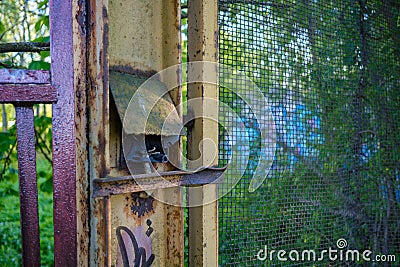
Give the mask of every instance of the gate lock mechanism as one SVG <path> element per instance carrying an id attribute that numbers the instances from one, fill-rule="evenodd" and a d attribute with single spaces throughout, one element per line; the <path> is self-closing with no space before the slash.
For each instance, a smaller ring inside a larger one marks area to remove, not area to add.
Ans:
<path id="1" fill-rule="evenodd" d="M 182 132 L 177 134 L 176 129 L 181 128 L 182 123 L 169 94 L 162 94 L 166 91 L 165 84 L 160 81 L 154 81 L 146 83 L 147 77 L 141 73 L 128 73 L 112 70 L 109 75 L 110 89 L 118 115 L 123 125 L 123 145 L 125 158 L 124 159 L 132 175 L 116 177 L 110 177 L 94 179 L 93 184 L 93 197 L 102 197 L 127 193 L 140 192 L 178 186 L 193 186 L 214 183 L 219 183 L 226 168 L 211 167 L 201 168 L 195 172 L 178 170 L 174 170 L 174 164 L 170 164 L 171 153 L 177 153 L 172 147 L 179 142 Z M 144 83 L 148 87 L 143 91 L 137 91 Z M 134 93 L 139 101 L 130 103 Z M 139 195 L 145 198 L 150 196 L 146 193 Z"/>

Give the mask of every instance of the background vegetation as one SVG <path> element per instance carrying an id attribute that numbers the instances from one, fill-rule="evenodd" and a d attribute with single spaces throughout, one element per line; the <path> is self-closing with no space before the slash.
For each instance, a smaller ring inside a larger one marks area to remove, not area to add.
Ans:
<path id="1" fill-rule="evenodd" d="M 270 101 L 271 111 L 274 115 L 278 135 L 276 156 L 272 169 L 262 187 L 252 194 L 248 188 L 259 153 L 261 138 L 255 126 L 256 119 L 242 100 L 227 88 L 220 88 L 220 100 L 237 111 L 246 127 L 247 137 L 251 144 L 250 150 L 251 160 L 247 166 L 246 174 L 235 188 L 220 201 L 219 217 L 220 227 L 220 265 L 225 266 L 310 266 L 310 262 L 259 262 L 254 255 L 265 245 L 270 249 L 300 250 L 311 249 L 321 251 L 330 247 L 336 248 L 336 239 L 345 238 L 351 249 L 370 250 L 377 254 L 400 253 L 400 136 L 399 132 L 400 98 L 400 6 L 398 2 L 389 0 L 329 1 L 290 0 L 284 1 L 241 1 L 219 0 L 219 56 L 221 62 L 244 72 L 254 80 Z M 220 160 L 225 160 L 229 155 L 229 140 L 222 136 L 220 144 Z M 341 265 L 344 263 L 320 262 L 316 266 Z M 239 81 L 227 81 L 233 89 Z M 361 262 L 349 263 L 345 265 L 366 265 Z M 239 128 L 239 138 L 243 138 Z M 236 144 L 242 141 L 237 137 Z"/>
<path id="2" fill-rule="evenodd" d="M 12 105 L 2 104 L 0 108 L 2 114 L 1 121 L 0 146 L 0 266 L 21 266 L 21 245 L 18 178 L 17 167 L 15 113 Z M 53 266 L 53 223 L 51 141 L 51 105 L 35 105 L 35 126 L 37 157 L 37 169 L 39 193 L 39 208 L 42 266 Z M 49 19 L 48 0 L 35 1 L 31 0 L 2 0 L 0 4 L 0 43 L 27 42 L 49 42 Z M 23 68 L 48 70 L 50 66 L 50 51 L 45 51 L 38 53 L 0 53 L 0 68 Z"/>
<path id="3" fill-rule="evenodd" d="M 254 254 L 266 244 L 272 249 L 323 249 L 334 246 L 337 238 L 347 238 L 351 248 L 370 249 L 377 253 L 400 253 L 400 177 L 400 133 L 399 129 L 400 105 L 400 4 L 394 0 L 322 1 L 310 0 L 264 1 L 239 1 L 219 0 L 220 61 L 244 72 L 255 81 L 271 101 L 271 108 L 276 120 L 278 135 L 277 153 L 272 170 L 262 187 L 254 193 L 247 192 L 255 163 L 260 155 L 257 151 L 261 141 L 254 116 L 247 109 L 245 103 L 226 88 L 220 90 L 221 101 L 227 103 L 240 114 L 246 126 L 251 145 L 251 160 L 247 166 L 246 174 L 234 190 L 220 201 L 220 266 L 265 266 L 254 258 Z M 15 131 L 15 116 L 12 105 L 1 105 L 2 127 L 0 138 L 0 266 L 21 266 L 21 247 L 19 213 L 19 196 Z M 51 139 L 51 107 L 39 104 L 35 109 L 35 118 L 42 262 L 43 266 L 53 266 L 53 246 Z M 0 42 L 49 42 L 48 0 L 1 0 L 0 5 Z M 0 53 L 0 67 L 11 68 L 49 69 L 50 54 L 46 51 L 38 53 Z M 231 149 L 221 131 L 220 163 L 225 164 Z M 186 19 L 183 19 L 183 58 L 186 59 Z M 229 81 L 233 87 L 236 81 Z"/>

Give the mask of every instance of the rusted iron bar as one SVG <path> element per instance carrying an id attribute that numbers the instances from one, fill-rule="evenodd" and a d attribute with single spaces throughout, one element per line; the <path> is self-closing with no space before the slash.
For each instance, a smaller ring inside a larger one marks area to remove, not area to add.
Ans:
<path id="1" fill-rule="evenodd" d="M 90 236 L 90 228 L 89 224 L 91 219 L 88 208 L 90 204 L 88 200 L 89 196 L 89 170 L 87 165 L 88 161 L 88 153 L 91 150 L 88 145 L 88 117 L 88 113 L 91 114 L 88 107 L 90 104 L 87 100 L 88 88 L 88 84 L 91 79 L 88 75 L 87 71 L 89 66 L 88 56 L 89 46 L 87 37 L 91 31 L 89 26 L 89 14 L 93 14 L 88 11 L 89 1 L 80 0 L 71 2 L 72 8 L 72 16 L 74 19 L 73 26 L 74 38 L 73 36 L 74 50 L 74 63 L 75 115 L 74 119 L 75 129 L 76 185 L 76 202 L 78 207 L 76 212 L 77 224 L 77 236 L 76 240 L 77 246 L 77 266 L 82 267 L 87 267 L 91 266 L 89 262 L 89 245 L 93 239 Z M 100 5 L 100 1 L 95 2 Z"/>
<path id="2" fill-rule="evenodd" d="M 21 223 L 22 245 L 22 254 L 23 266 L 40 266 L 40 241 L 39 230 L 38 207 L 38 194 L 36 176 L 36 156 L 34 134 L 34 120 L 33 105 L 28 105 L 26 106 L 16 106 L 17 143 L 18 142 L 17 150 L 18 152 L 18 172 L 20 192 L 20 205 Z"/>
<path id="3" fill-rule="evenodd" d="M 17 52 L 36 52 L 49 51 L 50 49 L 50 43 L 48 42 L 15 42 L 11 43 L 1 43 L 0 46 L 0 53 Z"/>
<path id="4" fill-rule="evenodd" d="M 57 96 L 55 88 L 50 85 L 20 85 L 0 84 L 0 103 L 21 103 L 25 102 L 30 103 L 51 103 L 57 101 Z"/>
<path id="5" fill-rule="evenodd" d="M 50 0 L 51 50 L 52 59 L 51 70 L 51 75 L 52 85 L 57 89 L 57 103 L 53 105 L 53 187 L 54 209 L 54 262 L 55 266 L 77 266 L 77 215 L 76 192 L 76 158 L 75 99 L 76 93 L 74 83 L 74 39 L 73 24 L 75 20 L 72 5 L 77 1 Z"/>
<path id="6" fill-rule="evenodd" d="M 50 84 L 51 80 L 50 79 L 50 73 L 49 71 L 41 70 L 37 70 L 15 69 L 0 69 L 0 84 Z"/>
<path id="7" fill-rule="evenodd" d="M 109 14 L 108 4 L 114 3 L 117 1 L 99 0 L 89 0 L 87 1 L 81 1 L 86 7 L 86 19 L 87 28 L 86 37 L 87 52 L 86 63 L 87 69 L 86 80 L 88 84 L 86 94 L 86 103 L 82 103 L 82 109 L 86 110 L 86 114 L 82 112 L 82 118 L 76 118 L 81 128 L 86 128 L 87 151 L 82 152 L 87 158 L 86 162 L 82 162 L 76 167 L 87 173 L 86 180 L 82 177 L 78 176 L 78 183 L 87 187 L 91 193 L 92 178 L 100 177 L 104 177 L 109 169 L 109 113 L 108 109 L 109 105 L 108 59 L 111 55 L 108 50 L 112 45 L 109 46 L 109 32 L 108 19 L 112 17 Z M 80 205 L 78 212 L 82 214 L 79 218 L 83 218 L 86 214 L 90 215 L 87 221 L 88 227 L 88 239 L 82 238 L 78 247 L 80 252 L 79 257 L 79 264 L 84 267 L 93 266 L 109 266 L 109 258 L 103 256 L 110 252 L 107 246 L 107 237 L 104 233 L 107 228 L 105 216 L 107 207 L 102 199 L 96 199 L 90 202 L 90 196 L 82 193 L 81 195 L 86 199 L 84 205 Z M 83 261 L 86 256 L 88 264 Z"/>
<path id="8" fill-rule="evenodd" d="M 103 197 L 111 195 L 115 195 L 128 193 L 139 192 L 146 190 L 150 190 L 180 186 L 185 186 L 202 185 L 216 182 L 218 184 L 226 168 L 210 168 L 197 172 L 176 171 L 172 171 L 158 174 L 156 173 L 143 174 L 139 175 L 125 176 L 113 178 L 98 178 L 93 180 L 93 197 Z M 140 179 L 140 186 L 135 181 Z"/>
<path id="9" fill-rule="evenodd" d="M 105 260 L 106 266 L 112 266 L 112 261 L 111 242 L 112 242 L 111 237 L 111 230 L 112 228 L 111 223 L 112 225 L 111 216 L 111 203 L 110 196 L 105 196 L 104 198 L 104 202 L 105 222 L 105 235 L 106 251 Z"/>

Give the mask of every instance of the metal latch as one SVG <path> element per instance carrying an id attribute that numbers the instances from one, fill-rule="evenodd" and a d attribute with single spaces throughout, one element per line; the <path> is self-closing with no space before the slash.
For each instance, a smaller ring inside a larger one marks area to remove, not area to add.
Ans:
<path id="1" fill-rule="evenodd" d="M 139 192 L 150 190 L 166 188 L 178 186 L 198 186 L 216 182 L 217 184 L 221 181 L 217 181 L 223 174 L 227 167 L 226 166 L 221 168 L 215 167 L 210 167 L 201 169 L 195 172 L 185 171 L 172 171 L 161 173 L 151 173 L 134 175 L 117 177 L 98 178 L 93 180 L 93 197 L 104 197 L 112 195 Z M 140 186 L 136 181 L 140 180 Z"/>

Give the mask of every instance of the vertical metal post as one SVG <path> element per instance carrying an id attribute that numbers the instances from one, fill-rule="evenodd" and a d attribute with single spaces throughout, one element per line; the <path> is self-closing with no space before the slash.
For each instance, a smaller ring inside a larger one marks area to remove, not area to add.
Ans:
<path id="1" fill-rule="evenodd" d="M 108 92 L 109 88 L 108 73 L 108 13 L 108 0 L 88 0 L 87 10 L 88 16 L 88 22 L 87 49 L 88 53 L 87 68 L 88 89 L 87 94 L 87 127 L 88 145 L 87 158 L 88 178 L 90 185 L 90 196 L 92 195 L 91 179 L 101 177 L 105 177 L 109 169 L 109 96 Z M 94 199 L 90 197 L 90 209 L 89 216 L 90 223 L 89 266 L 110 266 L 110 253 L 107 247 L 109 226 L 110 206 L 108 202 L 101 199 Z"/>
<path id="2" fill-rule="evenodd" d="M 23 266 L 40 266 L 40 239 L 39 230 L 38 207 L 38 193 L 36 177 L 36 155 L 34 133 L 34 120 L 33 105 L 27 105 L 25 106 L 16 106 L 17 139 L 18 145 L 18 172 L 20 192 L 21 231 L 22 235 L 22 254 Z"/>
<path id="3" fill-rule="evenodd" d="M 76 239 L 77 245 L 77 266 L 82 267 L 89 267 L 89 234 L 90 228 L 89 223 L 90 219 L 89 212 L 89 183 L 87 166 L 88 158 L 88 142 L 87 123 L 88 119 L 87 110 L 87 57 L 87 13 L 86 11 L 87 1 L 81 0 L 72 0 L 72 16 L 74 19 L 72 23 L 73 29 L 74 57 L 74 68 L 75 112 L 74 116 L 75 126 L 75 138 L 76 178 L 76 197 L 77 209 L 76 213 L 77 221 L 77 235 Z"/>
<path id="4" fill-rule="evenodd" d="M 51 49 L 51 76 L 52 84 L 57 91 L 58 101 L 53 106 L 53 171 L 54 213 L 54 250 L 55 266 L 77 266 L 77 219 L 76 196 L 76 160 L 75 113 L 74 63 L 73 30 L 73 20 L 72 5 L 71 1 L 50 0 Z"/>
<path id="5" fill-rule="evenodd" d="M 112 264 L 111 241 L 112 243 L 111 236 L 111 228 L 112 230 L 111 221 L 111 203 L 110 196 L 104 197 L 104 201 L 105 219 L 105 230 L 106 228 L 105 235 L 105 248 L 106 246 L 105 266 L 111 266 Z"/>
<path id="6" fill-rule="evenodd" d="M 218 47 L 217 38 L 218 34 L 217 21 L 217 0 L 200 0 L 198 1 L 188 0 L 188 58 L 189 62 L 198 61 L 206 61 L 217 62 L 218 52 Z M 216 200 L 215 202 L 201 206 L 189 208 L 189 266 L 218 266 L 218 204 Z M 217 165 L 216 149 L 218 142 L 218 124 L 211 120 L 204 119 L 205 115 L 218 119 L 218 106 L 215 100 L 215 105 L 211 106 L 209 101 L 202 104 L 188 107 L 199 118 L 194 120 L 193 126 L 188 133 L 188 158 L 197 162 L 203 166 L 212 165 Z M 209 84 L 200 82 L 188 84 L 188 100 L 209 98 L 218 100 L 218 89 L 216 85 Z M 217 185 L 209 185 L 202 190 L 197 190 L 188 195 L 188 202 L 200 203 L 207 199 L 216 199 L 217 189 Z M 212 140 L 215 146 L 206 145 L 205 139 Z M 206 70 L 203 68 L 201 76 Z M 194 168 L 201 166 L 188 166 Z"/>

